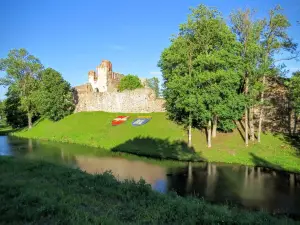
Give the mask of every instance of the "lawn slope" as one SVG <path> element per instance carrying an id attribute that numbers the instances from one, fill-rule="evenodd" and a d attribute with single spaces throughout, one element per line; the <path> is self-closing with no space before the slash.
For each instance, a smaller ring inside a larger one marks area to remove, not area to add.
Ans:
<path id="1" fill-rule="evenodd" d="M 20 137 L 33 138 L 81 144 L 100 148 L 108 150 L 132 153 L 139 155 L 155 157 L 167 159 L 191 160 L 203 159 L 214 162 L 223 162 L 265 166 L 280 169 L 295 171 L 300 171 L 300 162 L 299 153 L 296 147 L 292 146 L 293 142 L 281 135 L 266 134 L 262 135 L 262 144 L 252 143 L 246 149 L 240 132 L 237 130 L 231 133 L 218 133 L 218 135 L 213 141 L 213 146 L 210 150 L 206 146 L 206 140 L 205 133 L 198 130 L 193 130 L 193 148 L 188 148 L 186 143 L 187 137 L 186 131 L 181 127 L 166 119 L 165 113 L 158 113 L 146 114 L 152 116 L 152 120 L 144 126 L 134 127 L 131 124 L 132 120 L 137 116 L 142 114 L 124 114 L 131 116 L 130 120 L 125 123 L 115 127 L 111 126 L 111 120 L 121 114 L 101 112 L 81 112 L 69 116 L 58 122 L 52 122 L 48 120 L 43 120 L 38 123 L 30 130 L 25 130 L 13 133 Z M 197 152 L 197 157 L 193 152 Z"/>
<path id="2" fill-rule="evenodd" d="M 1 156 L 0 161 L 0 197 L 1 201 L 0 208 L 0 224 L 115 224 L 219 224 L 240 224 L 287 225 L 300 224 L 295 221 L 285 218 L 276 218 L 262 212 L 250 212 L 219 205 L 213 205 L 197 198 L 185 198 L 162 194 L 152 191 L 150 185 L 146 185 L 143 181 L 136 183 L 132 181 L 119 182 L 111 175 L 107 173 L 100 175 L 91 175 L 77 170 L 40 161 L 34 161 Z"/>

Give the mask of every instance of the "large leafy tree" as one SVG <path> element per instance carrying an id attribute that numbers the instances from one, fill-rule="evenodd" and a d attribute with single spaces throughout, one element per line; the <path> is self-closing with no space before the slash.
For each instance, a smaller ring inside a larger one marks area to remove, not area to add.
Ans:
<path id="1" fill-rule="evenodd" d="M 142 86 L 140 79 L 135 75 L 128 74 L 128 75 L 123 77 L 120 81 L 118 88 L 119 91 L 129 90 L 133 90 L 139 88 L 143 87 Z"/>
<path id="2" fill-rule="evenodd" d="M 208 147 L 211 147 L 211 129 L 213 120 L 214 132 L 217 127 L 217 122 L 230 119 L 236 119 L 241 116 L 241 109 L 243 109 L 243 96 L 238 93 L 241 79 L 241 75 L 239 65 L 240 59 L 239 52 L 241 48 L 234 35 L 223 20 L 220 14 L 217 10 L 201 5 L 193 10 L 186 23 L 180 26 L 179 35 L 173 39 L 170 47 L 163 51 L 159 64 L 163 72 L 164 84 L 165 88 L 164 93 L 166 100 L 167 111 L 171 119 L 184 124 L 190 128 L 191 124 L 200 127 L 206 127 L 208 136 Z M 214 136 L 217 133 L 213 132 Z"/>
<path id="3" fill-rule="evenodd" d="M 261 62 L 261 56 L 262 50 L 259 42 L 260 40 L 263 27 L 263 21 L 261 20 L 253 21 L 253 11 L 249 9 L 245 10 L 246 11 L 238 10 L 232 13 L 231 16 L 232 29 L 237 36 L 239 42 L 241 43 L 242 47 L 241 55 L 242 59 L 241 65 L 243 73 L 243 81 L 241 84 L 241 89 L 240 91 L 244 93 L 245 99 L 245 127 L 245 145 L 248 146 L 248 141 L 249 137 L 248 132 L 248 127 L 250 127 L 250 137 L 253 142 L 255 138 L 254 133 L 254 124 L 253 113 L 255 104 L 257 104 L 257 97 L 260 90 L 260 86 L 258 81 L 260 77 L 259 69 Z"/>
<path id="4" fill-rule="evenodd" d="M 74 105 L 72 91 L 70 84 L 64 80 L 61 74 L 52 68 L 48 68 L 39 73 L 39 77 L 38 84 L 39 88 L 35 93 L 35 101 L 37 105 L 38 112 L 42 115 L 54 121 L 57 121 L 72 113 L 74 110 Z"/>
<path id="5" fill-rule="evenodd" d="M 278 61 L 287 60 L 293 59 L 298 57 L 299 53 L 297 50 L 297 44 L 295 44 L 289 36 L 287 31 L 290 26 L 290 24 L 286 16 L 282 14 L 282 9 L 280 6 L 276 6 L 275 8 L 269 11 L 269 17 L 265 20 L 265 24 L 261 40 L 261 45 L 263 49 L 261 70 L 262 76 L 261 82 L 263 89 L 260 94 L 260 113 L 259 117 L 258 138 L 258 142 L 262 141 L 261 140 L 261 134 L 264 112 L 263 113 L 264 95 L 265 90 L 267 87 L 266 78 L 270 76 L 274 75 L 274 69 Z M 290 56 L 282 58 L 278 58 L 278 54 L 284 51 L 290 53 Z M 277 56 L 275 60 L 276 54 Z"/>
<path id="6" fill-rule="evenodd" d="M 5 86 L 9 86 L 13 89 L 19 94 L 20 102 L 20 106 L 23 111 L 27 113 L 28 128 L 32 128 L 32 117 L 37 113 L 36 106 L 34 99 L 34 93 L 38 88 L 36 79 L 39 73 L 43 68 L 43 66 L 39 60 L 35 56 L 31 55 L 24 49 L 14 49 L 9 52 L 7 58 L 0 59 L 0 70 L 5 71 L 6 73 L 5 77 L 0 79 L 0 84 Z"/>
<path id="7" fill-rule="evenodd" d="M 178 36 L 171 39 L 171 46 L 163 51 L 158 65 L 161 69 L 163 73 L 164 85 L 163 95 L 164 95 L 166 102 L 166 108 L 168 116 L 170 119 L 180 124 L 184 125 L 185 128 L 188 128 L 188 144 L 191 148 L 192 142 L 192 124 L 196 125 L 196 120 L 198 116 L 198 112 L 201 107 L 204 107 L 197 98 L 197 88 L 194 84 L 194 72 L 193 67 L 196 56 L 195 47 L 196 49 L 196 44 L 192 36 L 186 35 L 182 29 Z M 204 112 L 201 116 L 205 117 Z"/>

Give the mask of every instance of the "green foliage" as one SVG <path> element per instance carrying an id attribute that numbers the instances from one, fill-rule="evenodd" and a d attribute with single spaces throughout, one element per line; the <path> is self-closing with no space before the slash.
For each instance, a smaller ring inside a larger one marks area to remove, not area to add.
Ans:
<path id="1" fill-rule="evenodd" d="M 39 74 L 38 89 L 35 93 L 35 99 L 39 113 L 44 116 L 50 119 L 50 120 L 57 121 L 72 113 L 75 107 L 74 107 L 72 91 L 69 83 L 65 81 L 60 73 L 51 68 L 47 68 Z"/>
<path id="2" fill-rule="evenodd" d="M 262 62 L 262 53 L 263 49 L 261 48 L 260 41 L 264 24 L 264 20 L 253 20 L 253 11 L 247 9 L 246 11 L 238 10 L 232 13 L 230 17 L 231 17 L 232 28 L 242 46 L 242 51 L 240 52 L 242 59 L 239 66 L 243 72 L 243 80 L 241 84 L 241 92 L 244 92 L 247 107 L 251 107 L 258 103 L 258 96 L 262 88 L 260 80 L 262 76 L 260 72 L 259 68 Z"/>
<path id="3" fill-rule="evenodd" d="M 236 127 L 236 125 L 234 121 L 232 120 L 226 119 L 228 120 L 220 120 L 218 126 L 219 130 L 226 132 L 232 132 Z"/>
<path id="4" fill-rule="evenodd" d="M 172 225 L 179 224 L 237 224 L 292 225 L 298 222 L 284 217 L 274 217 L 264 212 L 253 212 L 229 207 L 225 205 L 214 205 L 200 199 L 191 197 L 187 198 L 179 197 L 175 194 L 162 194 L 151 190 L 151 186 L 142 180 L 135 182 L 131 180 L 119 181 L 109 173 L 91 175 L 81 171 L 45 162 L 4 157 L 0 157 L 0 186 L 2 190 L 0 194 L 1 203 L 0 208 L 1 213 L 0 224 L 24 224 L 24 220 L 29 224 L 128 224 L 168 224 Z"/>
<path id="5" fill-rule="evenodd" d="M 0 99 L 0 124 L 5 125 L 6 123 L 5 107 L 5 101 L 1 101 Z"/>
<path id="6" fill-rule="evenodd" d="M 133 90 L 139 88 L 143 87 L 142 86 L 142 85 L 139 78 L 137 77 L 139 76 L 129 74 L 128 75 L 123 77 L 120 82 L 118 87 L 119 91 L 129 90 Z"/>
<path id="7" fill-rule="evenodd" d="M 18 91 L 13 89 L 12 86 L 10 89 L 9 87 L 7 94 L 6 93 L 7 98 L 5 101 L 4 107 L 4 111 L 6 119 L 7 124 L 11 126 L 13 127 L 11 128 L 19 128 L 24 127 L 28 124 L 26 112 L 20 107 L 21 105 L 21 103 Z"/>
<path id="8" fill-rule="evenodd" d="M 275 8 L 269 11 L 269 17 L 265 21 L 265 26 L 263 31 L 262 42 L 261 42 L 264 52 L 265 60 L 270 59 L 274 64 L 274 55 L 278 53 L 283 50 L 292 53 L 292 54 L 297 53 L 297 44 L 292 41 L 287 32 L 287 30 L 291 25 L 286 16 L 282 12 L 283 10 L 279 4 Z M 267 66 L 268 64 L 264 65 Z M 267 63 L 267 61 L 264 62 Z"/>
<path id="9" fill-rule="evenodd" d="M 282 64 L 278 66 L 278 62 L 292 59 L 296 59 L 299 55 L 299 51 L 297 50 L 298 44 L 294 42 L 291 38 L 288 33 L 288 29 L 291 25 L 289 22 L 287 17 L 282 13 L 283 9 L 278 5 L 274 9 L 270 10 L 268 18 L 264 20 L 264 24 L 263 31 L 261 37 L 262 58 L 262 63 L 260 67 L 260 72 L 266 76 L 275 76 L 279 74 L 283 67 Z M 274 58 L 276 54 L 284 54 L 289 56 L 282 58 L 278 57 Z M 263 84 L 264 89 L 266 85 Z"/>
<path id="10" fill-rule="evenodd" d="M 291 99 L 291 105 L 293 109 L 296 113 L 296 114 L 300 115 L 300 71 L 296 71 L 298 72 L 294 72 L 289 82 L 288 83 L 290 99 Z"/>
<path id="11" fill-rule="evenodd" d="M 158 78 L 154 77 L 146 80 L 147 86 L 154 90 L 157 98 L 158 97 L 160 96 L 159 82 Z"/>
<path id="12" fill-rule="evenodd" d="M 24 49 L 14 49 L 9 52 L 7 58 L 0 59 L 0 70 L 5 71 L 6 73 L 5 77 L 0 79 L 0 84 L 6 86 L 11 86 L 15 89 L 18 89 L 18 92 L 20 100 L 20 106 L 27 114 L 28 119 L 28 123 L 29 129 L 31 126 L 31 120 L 33 116 L 37 113 L 36 107 L 36 103 L 34 101 L 34 93 L 37 89 L 37 84 L 36 79 L 39 73 L 43 68 L 43 66 L 37 58 L 30 54 Z"/>
<path id="13" fill-rule="evenodd" d="M 241 112 L 243 108 L 244 97 L 237 91 L 239 90 L 242 76 L 238 66 L 241 60 L 239 54 L 241 47 L 217 10 L 201 5 L 193 10 L 186 23 L 181 25 L 178 37 L 173 38 L 171 46 L 163 51 L 159 64 L 163 73 L 164 85 L 164 94 L 166 101 L 166 108 L 171 119 L 177 122 L 187 125 L 191 122 L 197 127 L 206 127 L 208 121 L 216 117 L 220 120 L 237 119 L 241 117 Z"/>

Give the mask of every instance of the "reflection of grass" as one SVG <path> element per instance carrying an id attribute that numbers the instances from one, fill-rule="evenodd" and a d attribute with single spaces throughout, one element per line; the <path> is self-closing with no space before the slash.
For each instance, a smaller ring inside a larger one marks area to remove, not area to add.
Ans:
<path id="1" fill-rule="evenodd" d="M 12 132 L 16 131 L 16 129 L 14 129 L 9 126 L 4 125 L 0 125 L 0 136 L 7 135 Z"/>
<path id="2" fill-rule="evenodd" d="M 52 162 L 61 163 L 65 164 L 66 163 L 72 164 L 77 156 L 104 157 L 109 157 L 124 158 L 131 161 L 141 161 L 152 164 L 158 165 L 164 167 L 170 168 L 175 167 L 185 167 L 188 163 L 176 160 L 169 160 L 171 159 L 165 160 L 155 159 L 147 157 L 143 157 L 128 153 L 115 151 L 115 152 L 110 151 L 103 149 L 75 144 L 63 143 L 47 141 L 32 141 L 33 145 L 35 145 L 34 150 L 25 154 L 26 158 L 44 159 L 44 160 Z M 201 163 L 194 162 L 194 165 L 203 165 Z M 26 141 L 27 139 L 20 138 L 21 141 Z"/>
<path id="3" fill-rule="evenodd" d="M 132 120 L 140 114 L 93 112 L 84 112 L 71 115 L 58 122 L 51 122 L 47 120 L 41 121 L 30 131 L 23 130 L 14 134 L 19 136 L 64 142 L 74 143 L 111 150 L 111 149 L 150 156 L 184 160 L 188 155 L 193 158 L 194 154 L 179 154 L 180 150 L 179 148 L 176 155 L 168 148 L 160 148 L 160 142 L 166 139 L 169 144 L 187 142 L 187 137 L 186 132 L 181 127 L 166 119 L 165 113 L 157 113 L 145 114 L 152 116 L 152 120 L 144 126 L 136 127 L 131 126 Z M 281 135 L 263 134 L 261 144 L 255 143 L 251 143 L 247 149 L 244 145 L 243 140 L 238 130 L 232 133 L 220 134 L 213 140 L 213 146 L 210 150 L 206 146 L 206 138 L 204 133 L 194 129 L 193 134 L 193 149 L 203 158 L 212 162 L 222 162 L 255 165 L 252 154 L 271 163 L 267 166 L 277 165 L 286 170 L 300 171 L 300 160 L 292 143 L 281 137 Z M 131 115 L 130 120 L 125 123 L 115 127 L 111 127 L 111 120 L 118 115 Z M 152 139 L 144 145 L 139 139 Z"/>
<path id="4" fill-rule="evenodd" d="M 0 200 L 1 224 L 117 224 L 262 224 L 266 225 L 287 224 L 292 225 L 297 223 L 289 218 L 276 218 L 264 212 L 252 212 L 220 205 L 213 205 L 202 200 L 194 198 L 183 198 L 172 195 L 166 195 L 152 191 L 150 186 L 141 181 L 137 183 L 132 181 L 118 182 L 109 172 L 101 175 L 90 175 L 80 171 L 61 166 L 38 161 L 0 157 Z"/>

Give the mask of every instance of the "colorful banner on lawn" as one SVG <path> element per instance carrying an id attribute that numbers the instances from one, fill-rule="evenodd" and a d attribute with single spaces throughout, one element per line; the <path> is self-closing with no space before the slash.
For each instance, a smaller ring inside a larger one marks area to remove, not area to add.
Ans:
<path id="1" fill-rule="evenodd" d="M 119 116 L 113 120 L 112 121 L 112 126 L 116 126 L 121 124 L 128 120 L 129 116 Z"/>
<path id="2" fill-rule="evenodd" d="M 141 116 L 139 117 L 132 122 L 132 125 L 135 126 L 139 126 L 143 125 L 147 123 L 151 120 L 152 117 L 148 116 Z"/>

